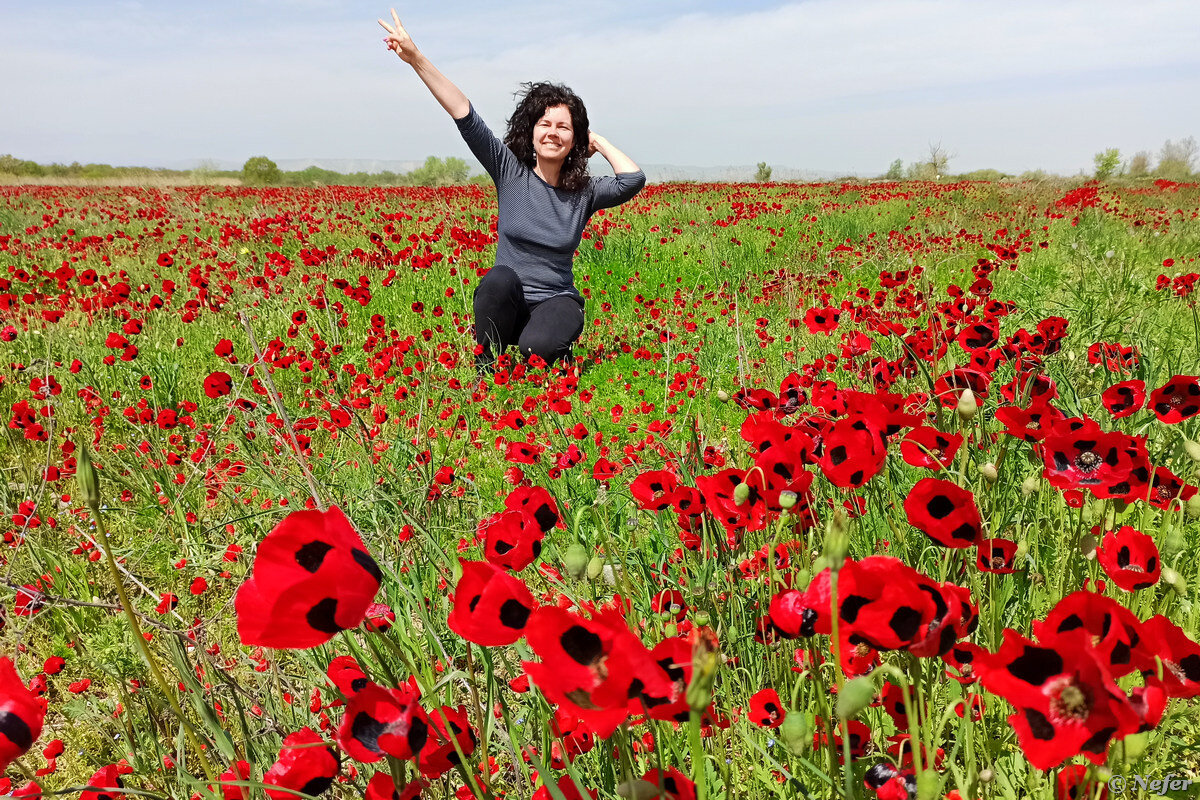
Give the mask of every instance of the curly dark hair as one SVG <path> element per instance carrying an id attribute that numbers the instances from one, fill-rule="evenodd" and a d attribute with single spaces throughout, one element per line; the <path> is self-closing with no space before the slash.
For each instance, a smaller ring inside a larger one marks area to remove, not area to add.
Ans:
<path id="1" fill-rule="evenodd" d="M 589 182 L 588 166 L 589 124 L 586 109 L 581 99 L 570 89 L 563 85 L 546 82 L 530 83 L 521 83 L 521 89 L 516 94 L 519 102 L 509 121 L 504 143 L 522 163 L 532 169 L 536 164 L 536 156 L 533 146 L 533 131 L 536 124 L 550 107 L 561 105 L 568 107 L 572 124 L 574 140 L 573 145 L 564 162 L 560 173 L 559 188 L 572 192 L 582 190 Z"/>

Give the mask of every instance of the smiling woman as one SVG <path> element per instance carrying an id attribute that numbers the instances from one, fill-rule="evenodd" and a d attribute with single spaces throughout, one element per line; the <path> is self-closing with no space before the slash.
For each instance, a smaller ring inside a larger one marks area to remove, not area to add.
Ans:
<path id="1" fill-rule="evenodd" d="M 528 360 L 536 356 L 547 364 L 572 357 L 572 346 L 584 328 L 584 300 L 574 285 L 572 259 L 588 220 L 598 210 L 626 203 L 645 186 L 646 176 L 631 159 L 591 129 L 582 99 L 565 86 L 549 83 L 524 84 L 503 143 L 491 132 L 465 95 L 418 50 L 392 10 L 392 24 L 379 21 L 388 33 L 384 43 L 414 70 L 445 110 L 453 117 L 466 143 L 496 184 L 498 210 L 496 264 L 481 281 L 474 294 L 476 365 L 480 374 L 491 371 L 500 352 L 514 343 Z M 612 166 L 614 177 L 588 177 L 587 159 L 599 152 Z"/>

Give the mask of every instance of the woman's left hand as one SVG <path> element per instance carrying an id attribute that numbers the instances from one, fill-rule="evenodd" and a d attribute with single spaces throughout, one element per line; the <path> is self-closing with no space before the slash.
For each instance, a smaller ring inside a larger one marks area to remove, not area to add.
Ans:
<path id="1" fill-rule="evenodd" d="M 589 131 L 589 144 L 587 152 L 587 157 L 590 157 L 599 151 L 601 143 L 604 139 L 591 131 Z"/>

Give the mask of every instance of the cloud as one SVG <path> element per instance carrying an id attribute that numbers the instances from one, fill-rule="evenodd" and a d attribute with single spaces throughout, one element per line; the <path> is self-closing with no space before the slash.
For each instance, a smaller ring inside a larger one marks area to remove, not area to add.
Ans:
<path id="1" fill-rule="evenodd" d="M 553 79 L 568 83 L 586 99 L 594 127 L 636 159 L 651 163 L 742 164 L 762 161 L 802 168 L 882 171 L 893 158 L 916 159 L 937 139 L 959 155 L 955 167 L 1048 168 L 1066 172 L 1090 164 L 1091 153 L 1106 146 L 1155 150 L 1164 139 L 1200 133 L 1200 112 L 1183 98 L 1200 93 L 1200 59 L 1191 33 L 1200 27 L 1200 6 L 1190 0 L 998 3 L 922 0 L 821 0 L 730 11 L 717 2 L 648 4 L 623 1 L 609 5 L 461 2 L 400 12 L 415 40 L 464 91 L 498 132 L 512 108 L 512 92 L 522 80 Z M 387 7 L 308 0 L 258 0 L 247 5 L 214 3 L 186 14 L 135 3 L 108 17 L 85 7 L 79 26 L 90 34 L 83 43 L 32 12 L 14 16 L 14 26 L 0 46 L 0 69 L 27 77 L 0 88 L 0 104 L 19 111 L 0 122 L 0 138 L 21 157 L 135 163 L 150 158 L 340 157 L 419 159 L 429 154 L 468 155 L 453 125 L 409 68 L 384 50 L 376 20 Z"/>

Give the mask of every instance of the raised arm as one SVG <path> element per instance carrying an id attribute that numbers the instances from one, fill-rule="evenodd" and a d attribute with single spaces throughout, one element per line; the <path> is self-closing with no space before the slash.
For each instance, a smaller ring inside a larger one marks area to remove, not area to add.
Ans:
<path id="1" fill-rule="evenodd" d="M 598 152 L 609 162 L 615 174 L 640 172 L 640 169 L 634 161 L 604 138 L 593 132 L 589 132 L 589 144 L 588 157 Z"/>
<path id="2" fill-rule="evenodd" d="M 396 12 L 392 8 L 391 13 L 393 24 L 388 24 L 382 20 L 377 21 L 389 34 L 384 40 L 388 47 L 413 68 L 416 73 L 440 104 L 454 119 L 458 120 L 466 117 L 470 110 L 469 100 L 462 91 L 443 75 L 417 47 L 401 24 Z"/>

